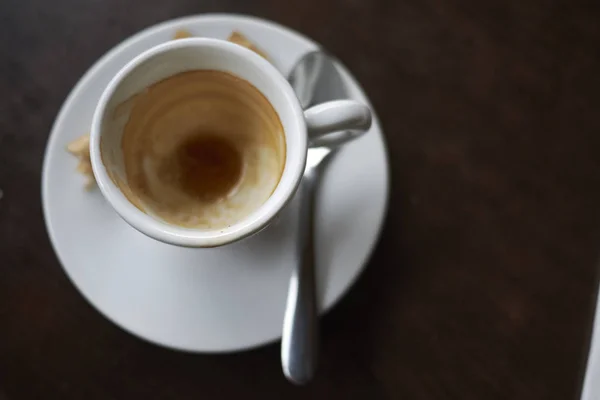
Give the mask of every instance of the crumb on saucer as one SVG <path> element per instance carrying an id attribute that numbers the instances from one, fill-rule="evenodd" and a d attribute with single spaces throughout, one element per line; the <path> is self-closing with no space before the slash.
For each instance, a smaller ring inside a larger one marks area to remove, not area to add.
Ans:
<path id="1" fill-rule="evenodd" d="M 237 31 L 233 31 L 230 35 L 227 40 L 233 43 L 240 45 L 249 49 L 253 51 L 261 56 L 266 59 L 268 59 L 267 55 L 254 44 L 245 36 L 241 33 Z"/>
<path id="2" fill-rule="evenodd" d="M 193 36 L 189 31 L 185 30 L 177 30 L 173 38 L 173 40 L 187 38 L 193 37 Z"/>
<path id="3" fill-rule="evenodd" d="M 95 179 L 92 170 L 89 148 L 89 134 L 85 134 L 70 142 L 67 146 L 67 151 L 77 157 L 79 161 L 76 170 L 85 177 L 85 189 L 89 190 L 95 186 Z"/>
<path id="4" fill-rule="evenodd" d="M 263 58 L 268 59 L 267 55 L 253 43 L 244 35 L 238 31 L 233 31 L 226 40 L 249 49 L 253 51 L 263 57 Z M 184 29 L 176 30 L 174 37 L 173 35 L 173 40 L 192 37 L 194 36 L 188 31 Z"/>

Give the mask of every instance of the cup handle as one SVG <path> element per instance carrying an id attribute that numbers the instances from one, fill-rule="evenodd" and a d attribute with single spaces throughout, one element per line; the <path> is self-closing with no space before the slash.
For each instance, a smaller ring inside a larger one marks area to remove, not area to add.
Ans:
<path id="1" fill-rule="evenodd" d="M 350 100 L 336 100 L 317 105 L 307 109 L 304 113 L 307 127 L 309 142 L 309 147 L 333 146 L 337 146 L 353 139 L 363 134 L 370 129 L 372 118 L 370 109 L 365 105 L 356 101 Z"/>

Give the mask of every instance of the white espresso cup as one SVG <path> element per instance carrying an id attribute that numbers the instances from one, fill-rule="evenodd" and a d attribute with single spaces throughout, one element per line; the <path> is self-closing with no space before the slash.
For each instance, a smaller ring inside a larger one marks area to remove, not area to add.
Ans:
<path id="1" fill-rule="evenodd" d="M 157 240 L 175 245 L 191 247 L 212 247 L 227 244 L 248 236 L 267 226 L 293 196 L 300 183 L 305 167 L 308 148 L 313 139 L 322 144 L 324 134 L 348 129 L 367 131 L 371 122 L 371 112 L 367 106 L 351 100 L 338 100 L 325 103 L 303 110 L 291 86 L 273 65 L 252 51 L 238 45 L 221 40 L 202 38 L 191 38 L 171 41 L 148 50 L 131 61 L 115 75 L 104 91 L 97 105 L 93 118 L 90 142 L 90 154 L 94 174 L 103 195 L 120 216 L 135 229 Z M 123 160 L 122 143 L 123 129 L 129 116 L 117 107 L 128 99 L 156 83 L 179 73 L 192 70 L 215 70 L 229 73 L 245 80 L 258 89 L 270 103 L 278 115 L 284 130 L 286 154 L 284 169 L 276 188 L 268 199 L 258 208 L 245 217 L 225 228 L 217 229 L 199 229 L 177 226 L 145 213 L 130 201 L 111 177 L 117 177 L 126 187 L 127 181 Z M 119 120 L 115 123 L 116 113 Z"/>

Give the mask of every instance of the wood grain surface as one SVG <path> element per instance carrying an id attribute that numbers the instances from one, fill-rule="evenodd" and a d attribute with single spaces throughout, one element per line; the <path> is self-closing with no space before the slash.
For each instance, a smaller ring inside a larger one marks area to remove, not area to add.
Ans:
<path id="1" fill-rule="evenodd" d="M 1 0 L 0 5 L 0 229 L 0 399 L 478 399 L 578 399 L 588 351 L 597 288 L 600 223 L 600 2 L 537 0 L 306 0 L 295 2 L 272 0 L 52 0 Z M 340 58 L 360 80 L 381 118 L 391 158 L 392 180 L 390 207 L 383 235 L 365 274 L 342 302 L 322 320 L 322 355 L 318 378 L 306 388 L 293 387 L 282 378 L 277 344 L 241 354 L 203 356 L 174 352 L 145 343 L 114 326 L 88 305 L 65 276 L 49 244 L 40 206 L 41 159 L 53 119 L 71 88 L 97 58 L 128 36 L 145 27 L 178 16 L 216 11 L 252 14 L 285 24 L 314 38 Z"/>

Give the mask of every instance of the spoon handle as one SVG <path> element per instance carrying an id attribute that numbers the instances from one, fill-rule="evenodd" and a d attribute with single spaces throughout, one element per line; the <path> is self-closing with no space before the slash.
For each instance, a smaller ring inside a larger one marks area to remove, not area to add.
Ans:
<path id="1" fill-rule="evenodd" d="M 301 201 L 297 253 L 298 261 L 291 276 L 287 302 L 285 311 L 282 338 L 281 353 L 283 371 L 288 380 L 299 385 L 304 384 L 311 380 L 315 373 L 318 355 L 318 321 L 316 301 L 314 235 L 315 229 L 315 191 L 319 173 L 316 168 L 309 172 L 305 172 L 300 190 Z"/>

